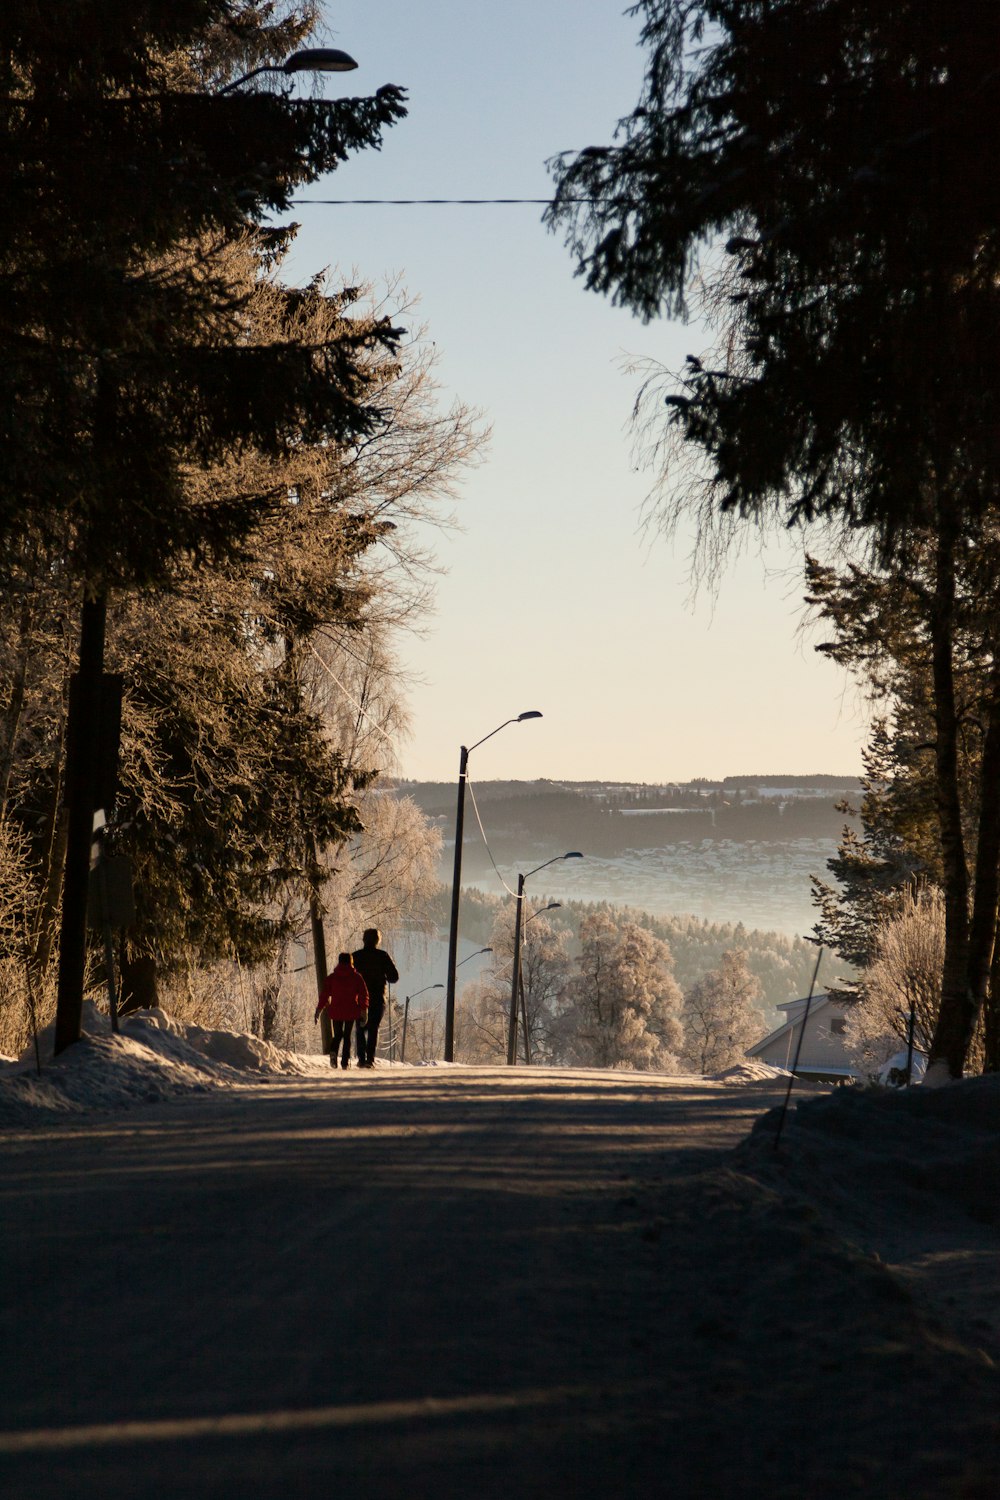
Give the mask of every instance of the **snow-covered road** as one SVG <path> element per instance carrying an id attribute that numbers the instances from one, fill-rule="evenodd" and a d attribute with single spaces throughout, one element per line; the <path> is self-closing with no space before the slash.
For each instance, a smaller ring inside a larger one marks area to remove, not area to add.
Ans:
<path id="1" fill-rule="evenodd" d="M 3 1311 L 0 1326 L 0 1493 L 21 1500 L 325 1497 L 576 1496 L 789 1497 L 994 1495 L 998 1380 L 986 1358 L 929 1326 L 886 1271 L 833 1240 L 812 1211 L 737 1168 L 729 1152 L 780 1093 L 637 1075 L 431 1068 L 269 1081 L 5 1135 L 0 1182 Z"/>

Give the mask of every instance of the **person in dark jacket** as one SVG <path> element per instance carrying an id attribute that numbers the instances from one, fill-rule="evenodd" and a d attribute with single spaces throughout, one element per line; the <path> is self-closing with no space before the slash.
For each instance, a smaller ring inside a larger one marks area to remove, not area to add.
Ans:
<path id="1" fill-rule="evenodd" d="M 322 1010 L 328 1011 L 332 1024 L 333 1034 L 331 1065 L 336 1068 L 338 1049 L 342 1047 L 341 1068 L 347 1070 L 350 1065 L 350 1047 L 352 1026 L 357 1022 L 360 1030 L 368 1013 L 369 998 L 364 979 L 355 969 L 351 953 L 339 953 L 337 965 L 326 979 L 317 1004 L 314 1019 L 317 1023 Z"/>
<path id="2" fill-rule="evenodd" d="M 359 1025 L 357 1031 L 357 1051 L 359 1067 L 374 1068 L 379 1028 L 385 1011 L 387 985 L 397 983 L 400 977 L 391 958 L 379 945 L 382 936 L 376 928 L 369 928 L 363 934 L 363 947 L 352 954 L 355 968 L 365 981 L 369 996 L 368 1022 L 366 1026 Z"/>

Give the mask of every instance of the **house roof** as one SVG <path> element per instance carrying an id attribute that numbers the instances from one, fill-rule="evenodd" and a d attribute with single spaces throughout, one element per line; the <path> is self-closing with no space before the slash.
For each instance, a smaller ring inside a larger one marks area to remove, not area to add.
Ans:
<path id="1" fill-rule="evenodd" d="M 748 1049 L 745 1056 L 754 1057 L 775 1041 L 787 1035 L 797 1027 L 805 1012 L 807 997 L 797 1000 L 783 1003 L 775 1008 L 781 1010 L 791 1012 L 789 1020 Z M 827 1007 L 832 1002 L 829 994 L 825 993 L 820 995 L 814 995 L 809 1006 L 810 1020 L 818 1011 Z"/>
<path id="2" fill-rule="evenodd" d="M 790 1011 L 796 1008 L 804 1008 L 808 1001 L 808 997 L 802 997 L 800 998 L 778 1004 L 775 1008 L 784 1011 Z M 816 1008 L 820 1001 L 829 1002 L 830 996 L 826 991 L 812 996 L 811 1008 Z"/>

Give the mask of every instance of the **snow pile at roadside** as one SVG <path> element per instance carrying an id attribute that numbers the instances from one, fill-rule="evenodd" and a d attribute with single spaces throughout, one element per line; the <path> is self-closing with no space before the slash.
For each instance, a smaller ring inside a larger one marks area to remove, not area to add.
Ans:
<path id="1" fill-rule="evenodd" d="M 777 1153 L 773 1150 L 779 1110 L 773 1109 L 760 1119 L 744 1149 L 759 1168 L 769 1156 L 780 1158 L 782 1176 L 809 1188 L 810 1195 L 827 1200 L 843 1218 L 862 1205 L 876 1203 L 883 1219 L 893 1203 L 900 1213 L 911 1207 L 925 1218 L 930 1198 L 938 1199 L 939 1211 L 947 1203 L 982 1224 L 1000 1224 L 1000 1073 L 970 1078 L 935 1089 L 838 1088 L 822 1096 L 799 1100 L 788 1113 Z"/>
<path id="2" fill-rule="evenodd" d="M 237 1087 L 269 1077 L 330 1075 L 327 1058 L 290 1053 L 250 1035 L 211 1030 L 179 1022 L 157 1008 L 122 1017 L 120 1034 L 112 1034 L 109 1020 L 89 1001 L 84 1008 L 84 1039 L 53 1060 L 53 1027 L 38 1036 L 43 1071 L 38 1075 L 33 1044 L 18 1061 L 0 1060 L 0 1127 L 56 1119 L 88 1110 L 116 1110 L 218 1087 Z"/>
<path id="3" fill-rule="evenodd" d="M 175 1058 L 183 1064 L 193 1050 L 204 1066 L 206 1060 L 232 1070 L 250 1070 L 262 1073 L 309 1075 L 319 1071 L 329 1073 L 329 1062 L 325 1057 L 305 1055 L 284 1050 L 251 1034 L 214 1030 L 179 1022 L 160 1009 L 150 1009 L 122 1019 L 122 1029 L 131 1037 L 139 1040 L 162 1057 Z"/>
<path id="4" fill-rule="evenodd" d="M 957 1081 L 937 1089 L 841 1088 L 793 1103 L 775 1150 L 779 1108 L 764 1114 L 733 1157 L 741 1169 L 787 1202 L 804 1201 L 828 1236 L 857 1247 L 891 1269 L 906 1289 L 945 1322 L 1000 1365 L 1000 1073 Z"/>
<path id="5" fill-rule="evenodd" d="M 720 1072 L 708 1076 L 706 1081 L 735 1085 L 742 1085 L 758 1083 L 773 1084 L 776 1080 L 790 1078 L 790 1074 L 787 1070 L 760 1062 L 747 1060 Z"/>

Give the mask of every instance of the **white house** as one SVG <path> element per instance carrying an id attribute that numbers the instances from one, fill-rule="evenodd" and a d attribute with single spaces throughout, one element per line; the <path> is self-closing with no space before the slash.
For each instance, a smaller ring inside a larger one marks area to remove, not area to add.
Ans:
<path id="1" fill-rule="evenodd" d="M 846 1023 L 849 1005 L 826 994 L 816 994 L 809 1005 L 808 1024 L 803 1032 L 807 1001 L 805 997 L 780 1005 L 776 1008 L 786 1014 L 785 1022 L 747 1051 L 747 1057 L 790 1070 L 795 1062 L 796 1050 L 802 1037 L 797 1070 L 798 1076 L 815 1081 L 834 1082 L 863 1078 L 863 1073 L 848 1056 L 845 1044 Z"/>

